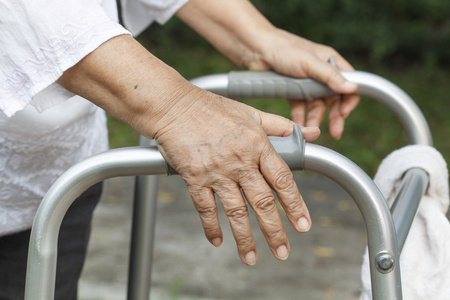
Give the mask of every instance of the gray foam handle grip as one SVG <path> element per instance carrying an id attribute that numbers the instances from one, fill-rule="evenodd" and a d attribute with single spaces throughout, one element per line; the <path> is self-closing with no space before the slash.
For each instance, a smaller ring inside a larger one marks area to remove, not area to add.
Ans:
<path id="1" fill-rule="evenodd" d="M 255 98 L 282 98 L 311 101 L 316 98 L 331 96 L 336 94 L 325 85 L 312 79 L 301 79 L 285 76 L 272 71 L 238 71 L 229 73 L 228 93 L 228 97 L 236 99 Z"/>
<path id="2" fill-rule="evenodd" d="M 278 137 L 270 136 L 269 140 L 278 154 L 287 164 L 292 171 L 304 170 L 304 155 L 305 141 L 303 138 L 301 130 L 298 125 L 294 125 L 294 129 L 293 134 L 287 137 Z M 171 166 L 167 164 L 167 171 L 168 175 L 173 175 L 178 174 Z"/>
<path id="3" fill-rule="evenodd" d="M 287 164 L 291 170 L 295 171 L 304 170 L 304 157 L 305 141 L 302 134 L 300 127 L 298 125 L 294 125 L 294 129 L 293 134 L 287 137 L 281 137 L 269 136 L 269 140 L 278 154 Z"/>

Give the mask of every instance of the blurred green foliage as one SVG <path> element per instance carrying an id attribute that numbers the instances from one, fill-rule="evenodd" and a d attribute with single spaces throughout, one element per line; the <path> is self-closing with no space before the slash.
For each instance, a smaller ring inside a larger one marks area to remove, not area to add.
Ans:
<path id="1" fill-rule="evenodd" d="M 281 2 L 273 0 L 252 0 L 255 5 L 274 25 L 316 42 L 332 46 L 346 57 L 357 58 L 364 61 L 367 66 L 374 66 L 381 63 L 388 64 L 392 67 L 403 67 L 413 65 L 450 66 L 450 1 L 432 0 L 318 0 L 311 1 L 301 0 L 286 0 Z M 172 20 L 161 30 L 152 30 L 152 34 L 159 43 L 165 44 L 166 40 L 176 36 L 186 46 L 198 45 L 199 42 L 204 43 L 193 31 L 177 22 Z"/>
<path id="2" fill-rule="evenodd" d="M 285 0 L 281 6 L 278 1 L 266 0 L 254 0 L 255 5 L 275 24 L 280 27 L 322 44 L 326 44 L 332 46 L 345 56 L 363 58 L 367 64 L 372 65 L 386 63 L 402 66 L 413 64 L 448 64 L 450 57 L 450 1 L 432 0 L 316 0 L 312 1 L 300 0 Z"/>
<path id="3" fill-rule="evenodd" d="M 286 0 L 282 2 L 271 0 L 254 0 L 253 2 L 275 25 L 314 41 L 334 47 L 357 69 L 377 74 L 390 80 L 402 88 L 415 100 L 429 122 L 436 147 L 448 161 L 450 157 L 450 119 L 447 114 L 450 80 L 450 1 L 432 0 L 398 0 L 394 1 L 382 0 L 316 0 L 312 1 Z M 328 134 L 327 121 L 321 126 L 322 134 L 316 143 L 329 147 L 350 158 L 372 176 L 382 159 L 392 151 L 407 144 L 405 135 L 397 118 L 384 106 L 369 99 L 364 98 L 354 113 L 347 119 L 345 132 L 341 140 L 335 141 Z M 189 79 L 206 74 L 227 72 L 238 68 L 194 32 L 174 17 L 164 26 L 154 24 L 137 38 L 151 52 Z M 137 144 L 138 136 L 132 129 L 112 120 L 110 124 L 111 147 L 119 147 Z M 242 101 L 261 110 L 289 117 L 289 108 L 284 100 L 253 99 Z"/>

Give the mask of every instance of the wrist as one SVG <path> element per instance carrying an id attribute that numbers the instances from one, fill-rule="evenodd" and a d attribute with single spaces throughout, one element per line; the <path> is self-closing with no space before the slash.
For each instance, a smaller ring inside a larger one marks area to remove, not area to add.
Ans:
<path id="1" fill-rule="evenodd" d="M 252 4 L 249 0 L 191 0 L 177 12 L 177 16 L 181 19 L 218 49 L 222 53 L 239 66 L 247 68 L 254 62 L 262 59 L 262 53 L 267 44 L 265 36 L 270 36 L 272 32 L 277 30 Z"/>
<path id="2" fill-rule="evenodd" d="M 153 97 L 151 104 L 138 112 L 135 117 L 136 122 L 133 127 L 142 134 L 150 138 L 158 139 L 165 132 L 171 128 L 173 124 L 177 121 L 184 115 L 190 113 L 197 115 L 193 111 L 198 110 L 202 107 L 202 103 L 208 99 L 204 96 L 208 92 L 196 87 L 183 78 L 177 82 L 175 82 L 170 79 L 166 83 L 166 87 Z"/>

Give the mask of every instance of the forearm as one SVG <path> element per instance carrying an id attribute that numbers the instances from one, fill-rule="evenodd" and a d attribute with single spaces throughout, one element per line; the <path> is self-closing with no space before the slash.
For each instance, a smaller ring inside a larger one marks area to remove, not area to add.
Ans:
<path id="1" fill-rule="evenodd" d="M 245 68 L 253 68 L 252 64 L 263 60 L 265 48 L 263 41 L 267 41 L 270 35 L 277 30 L 248 0 L 191 0 L 177 12 L 177 16 L 206 39 L 220 51 L 238 65 Z"/>
<path id="2" fill-rule="evenodd" d="M 174 70 L 155 57 L 130 36 L 122 35 L 107 41 L 62 75 L 57 82 L 65 88 L 88 99 L 108 112 L 114 117 L 130 125 L 142 134 L 153 138 L 158 130 L 158 121 L 182 98 L 181 91 L 186 95 L 195 88 L 191 85 Z"/>

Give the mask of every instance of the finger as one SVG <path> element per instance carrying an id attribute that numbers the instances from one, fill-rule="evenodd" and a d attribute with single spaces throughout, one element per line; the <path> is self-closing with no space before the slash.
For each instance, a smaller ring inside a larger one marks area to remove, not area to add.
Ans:
<path id="1" fill-rule="evenodd" d="M 331 57 L 332 55 L 335 60 L 337 68 L 341 70 L 352 71 L 354 70 L 353 66 L 345 59 L 338 53 L 337 52 L 335 53 L 330 55 Z"/>
<path id="2" fill-rule="evenodd" d="M 259 120 L 261 126 L 265 132 L 269 136 L 288 136 L 292 134 L 293 130 L 294 122 L 290 120 L 280 116 L 255 110 L 257 119 Z M 303 127 L 302 129 L 303 137 L 308 141 L 312 141 L 316 139 L 320 134 L 320 129 L 317 127 Z"/>
<path id="3" fill-rule="evenodd" d="M 346 118 L 358 105 L 360 101 L 360 96 L 355 94 L 351 94 L 353 95 L 344 95 L 340 107 L 340 114 Z"/>
<path id="4" fill-rule="evenodd" d="M 293 178 L 293 174 L 285 163 L 277 155 L 270 154 L 261 164 L 261 171 L 264 175 L 266 180 L 271 187 L 277 194 L 279 200 L 284 209 L 291 224 L 298 232 L 308 232 L 311 226 L 311 219 L 305 203 Z"/>
<path id="5" fill-rule="evenodd" d="M 329 115 L 329 119 L 330 121 L 329 126 L 330 134 L 333 138 L 338 139 L 341 137 L 344 130 L 345 117 L 341 114 L 340 107 L 341 103 L 340 99 L 340 95 L 339 97 L 331 97 L 326 99 L 327 102 L 330 108 Z"/>
<path id="6" fill-rule="evenodd" d="M 254 109 L 253 112 L 260 125 L 268 136 L 288 136 L 292 134 L 294 125 L 293 121 L 278 115 L 267 113 Z"/>
<path id="7" fill-rule="evenodd" d="M 305 125 L 306 106 L 305 101 L 292 100 L 288 100 L 288 103 L 290 107 L 291 113 L 292 121 L 302 126 L 306 126 Z"/>
<path id="8" fill-rule="evenodd" d="M 339 71 L 339 70 L 328 63 L 323 61 L 315 60 L 314 65 L 310 65 L 308 69 L 310 72 L 309 76 L 315 79 L 328 85 L 334 92 L 342 94 L 351 94 L 356 92 L 358 86 L 354 83 L 346 80 Z"/>
<path id="9" fill-rule="evenodd" d="M 255 212 L 255 215 L 261 230 L 264 235 L 273 254 L 278 260 L 286 260 L 289 254 L 289 245 L 285 231 L 275 202 L 275 198 L 270 188 L 258 170 L 251 171 L 246 171 L 240 179 L 239 183 L 243 191 L 248 202 Z"/>
<path id="10" fill-rule="evenodd" d="M 217 182 L 213 187 L 221 202 L 225 213 L 229 221 L 230 225 L 238 250 L 239 256 L 244 263 L 248 265 L 254 265 L 257 260 L 257 253 L 249 219 L 248 210 L 247 206 L 239 187 L 235 182 Z"/>
<path id="11" fill-rule="evenodd" d="M 319 127 L 304 127 L 300 126 L 302 133 L 303 138 L 308 142 L 311 142 L 317 139 L 320 135 L 320 131 Z"/>
<path id="12" fill-rule="evenodd" d="M 210 243 L 217 247 L 221 246 L 223 239 L 223 235 L 221 230 L 219 221 L 218 217 L 217 206 L 214 197 L 214 193 L 208 188 L 197 186 L 188 185 L 188 189 L 192 199 L 195 207 L 199 214 L 206 238 L 208 239 Z"/>
<path id="13" fill-rule="evenodd" d="M 327 108 L 325 101 L 322 99 L 316 99 L 313 101 L 308 103 L 308 112 L 306 126 L 311 127 L 319 127 L 324 118 Z"/>

